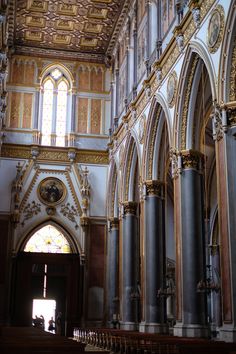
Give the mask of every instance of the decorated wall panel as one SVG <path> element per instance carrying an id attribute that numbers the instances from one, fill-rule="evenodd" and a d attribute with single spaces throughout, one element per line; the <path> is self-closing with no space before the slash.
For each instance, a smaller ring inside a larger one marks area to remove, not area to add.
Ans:
<path id="1" fill-rule="evenodd" d="M 11 103 L 9 115 L 9 127 L 12 128 L 17 128 L 30 129 L 31 127 L 32 115 L 33 93 L 11 92 L 10 94 L 10 101 Z"/>
<path id="2" fill-rule="evenodd" d="M 9 96 L 11 104 L 10 111 L 10 113 L 9 124 L 11 128 L 19 128 L 20 126 L 20 119 L 21 101 L 21 93 L 19 92 L 11 92 Z"/>
<path id="3" fill-rule="evenodd" d="M 77 128 L 77 132 L 82 133 L 87 133 L 87 129 L 88 113 L 88 98 L 78 98 L 78 115 Z"/>
<path id="4" fill-rule="evenodd" d="M 26 129 L 30 129 L 31 128 L 32 114 L 32 106 L 33 94 L 25 93 L 23 95 L 23 111 L 22 128 Z"/>
<path id="5" fill-rule="evenodd" d="M 84 90 L 86 91 L 90 89 L 90 72 L 88 68 L 84 68 L 79 70 L 79 78 L 78 83 L 79 81 L 78 88 L 79 90 L 84 91 Z"/>
<path id="6" fill-rule="evenodd" d="M 35 83 L 35 66 L 34 62 L 30 62 L 25 59 L 21 59 L 23 60 L 16 60 L 12 62 L 11 69 L 10 82 L 14 84 L 21 85 L 33 86 Z"/>
<path id="7" fill-rule="evenodd" d="M 91 102 L 91 133 L 94 134 L 100 134 L 101 124 L 101 105 L 102 101 L 97 99 L 92 99 Z"/>
<path id="8" fill-rule="evenodd" d="M 138 68 L 138 81 L 141 78 L 145 70 L 145 62 L 144 64 L 145 58 L 145 49 L 146 45 L 145 41 L 146 35 L 146 27 L 145 25 L 138 35 L 138 64 L 137 62 Z"/>
<path id="9" fill-rule="evenodd" d="M 102 92 L 103 90 L 103 73 L 100 71 L 98 71 L 92 70 L 90 74 L 91 86 L 91 90 L 94 91 Z"/>

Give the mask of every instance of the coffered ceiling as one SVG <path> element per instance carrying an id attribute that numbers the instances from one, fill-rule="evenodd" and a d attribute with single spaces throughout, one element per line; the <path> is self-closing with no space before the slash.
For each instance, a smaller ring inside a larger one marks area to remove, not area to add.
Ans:
<path id="1" fill-rule="evenodd" d="M 14 33 L 12 40 L 16 52 L 45 54 L 49 55 L 52 54 L 68 56 L 76 56 L 82 59 L 97 59 L 99 62 L 107 53 L 112 39 L 114 43 L 114 35 L 118 31 L 117 27 L 121 21 L 129 2 L 128 0 L 15 0 Z"/>

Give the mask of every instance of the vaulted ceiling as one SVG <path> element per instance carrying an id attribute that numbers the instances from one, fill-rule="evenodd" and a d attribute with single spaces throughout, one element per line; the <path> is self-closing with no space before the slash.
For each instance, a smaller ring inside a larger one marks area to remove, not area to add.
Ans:
<path id="1" fill-rule="evenodd" d="M 70 56 L 82 59 L 104 60 L 104 58 L 115 41 L 115 36 L 121 23 L 129 2 L 128 0 L 15 0 L 14 8 L 14 33 L 12 36 L 12 44 L 16 52 L 26 54 L 35 54 L 35 53 L 48 55 L 52 54 L 66 57 Z"/>

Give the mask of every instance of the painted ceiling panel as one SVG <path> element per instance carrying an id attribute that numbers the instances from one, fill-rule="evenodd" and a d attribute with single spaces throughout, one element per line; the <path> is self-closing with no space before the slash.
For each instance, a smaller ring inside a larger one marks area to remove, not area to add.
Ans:
<path id="1" fill-rule="evenodd" d="M 79 1 L 75 0 L 17 0 L 15 12 L 15 32 L 14 45 L 18 46 L 33 47 L 44 49 L 63 50 L 73 52 L 96 54 L 105 54 L 107 50 L 109 43 L 116 26 L 117 21 L 127 0 L 83 0 Z"/>

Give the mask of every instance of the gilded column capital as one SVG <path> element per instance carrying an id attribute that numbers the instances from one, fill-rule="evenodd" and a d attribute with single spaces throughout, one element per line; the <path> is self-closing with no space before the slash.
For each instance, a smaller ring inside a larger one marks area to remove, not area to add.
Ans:
<path id="1" fill-rule="evenodd" d="M 109 218 L 110 225 L 110 229 L 119 229 L 119 218 L 115 217 L 110 217 L 112 218 Z"/>
<path id="2" fill-rule="evenodd" d="M 138 203 L 133 201 L 127 201 L 123 203 L 123 209 L 124 215 L 129 214 L 137 215 L 136 214 L 136 212 Z"/>
<path id="3" fill-rule="evenodd" d="M 204 161 L 204 155 L 200 152 L 195 150 L 191 150 L 185 150 L 181 151 L 182 163 L 182 168 L 185 169 L 195 169 L 199 171 L 202 169 Z"/>
<path id="4" fill-rule="evenodd" d="M 236 124 L 236 107 L 231 107 L 233 108 L 229 108 L 227 112 L 228 113 L 229 125 L 231 126 L 235 126 Z"/>
<path id="5" fill-rule="evenodd" d="M 146 182 L 145 180 L 146 191 L 146 195 L 149 196 L 157 196 L 161 198 L 163 197 L 163 192 L 165 183 L 161 181 L 157 180 L 147 180 Z"/>

